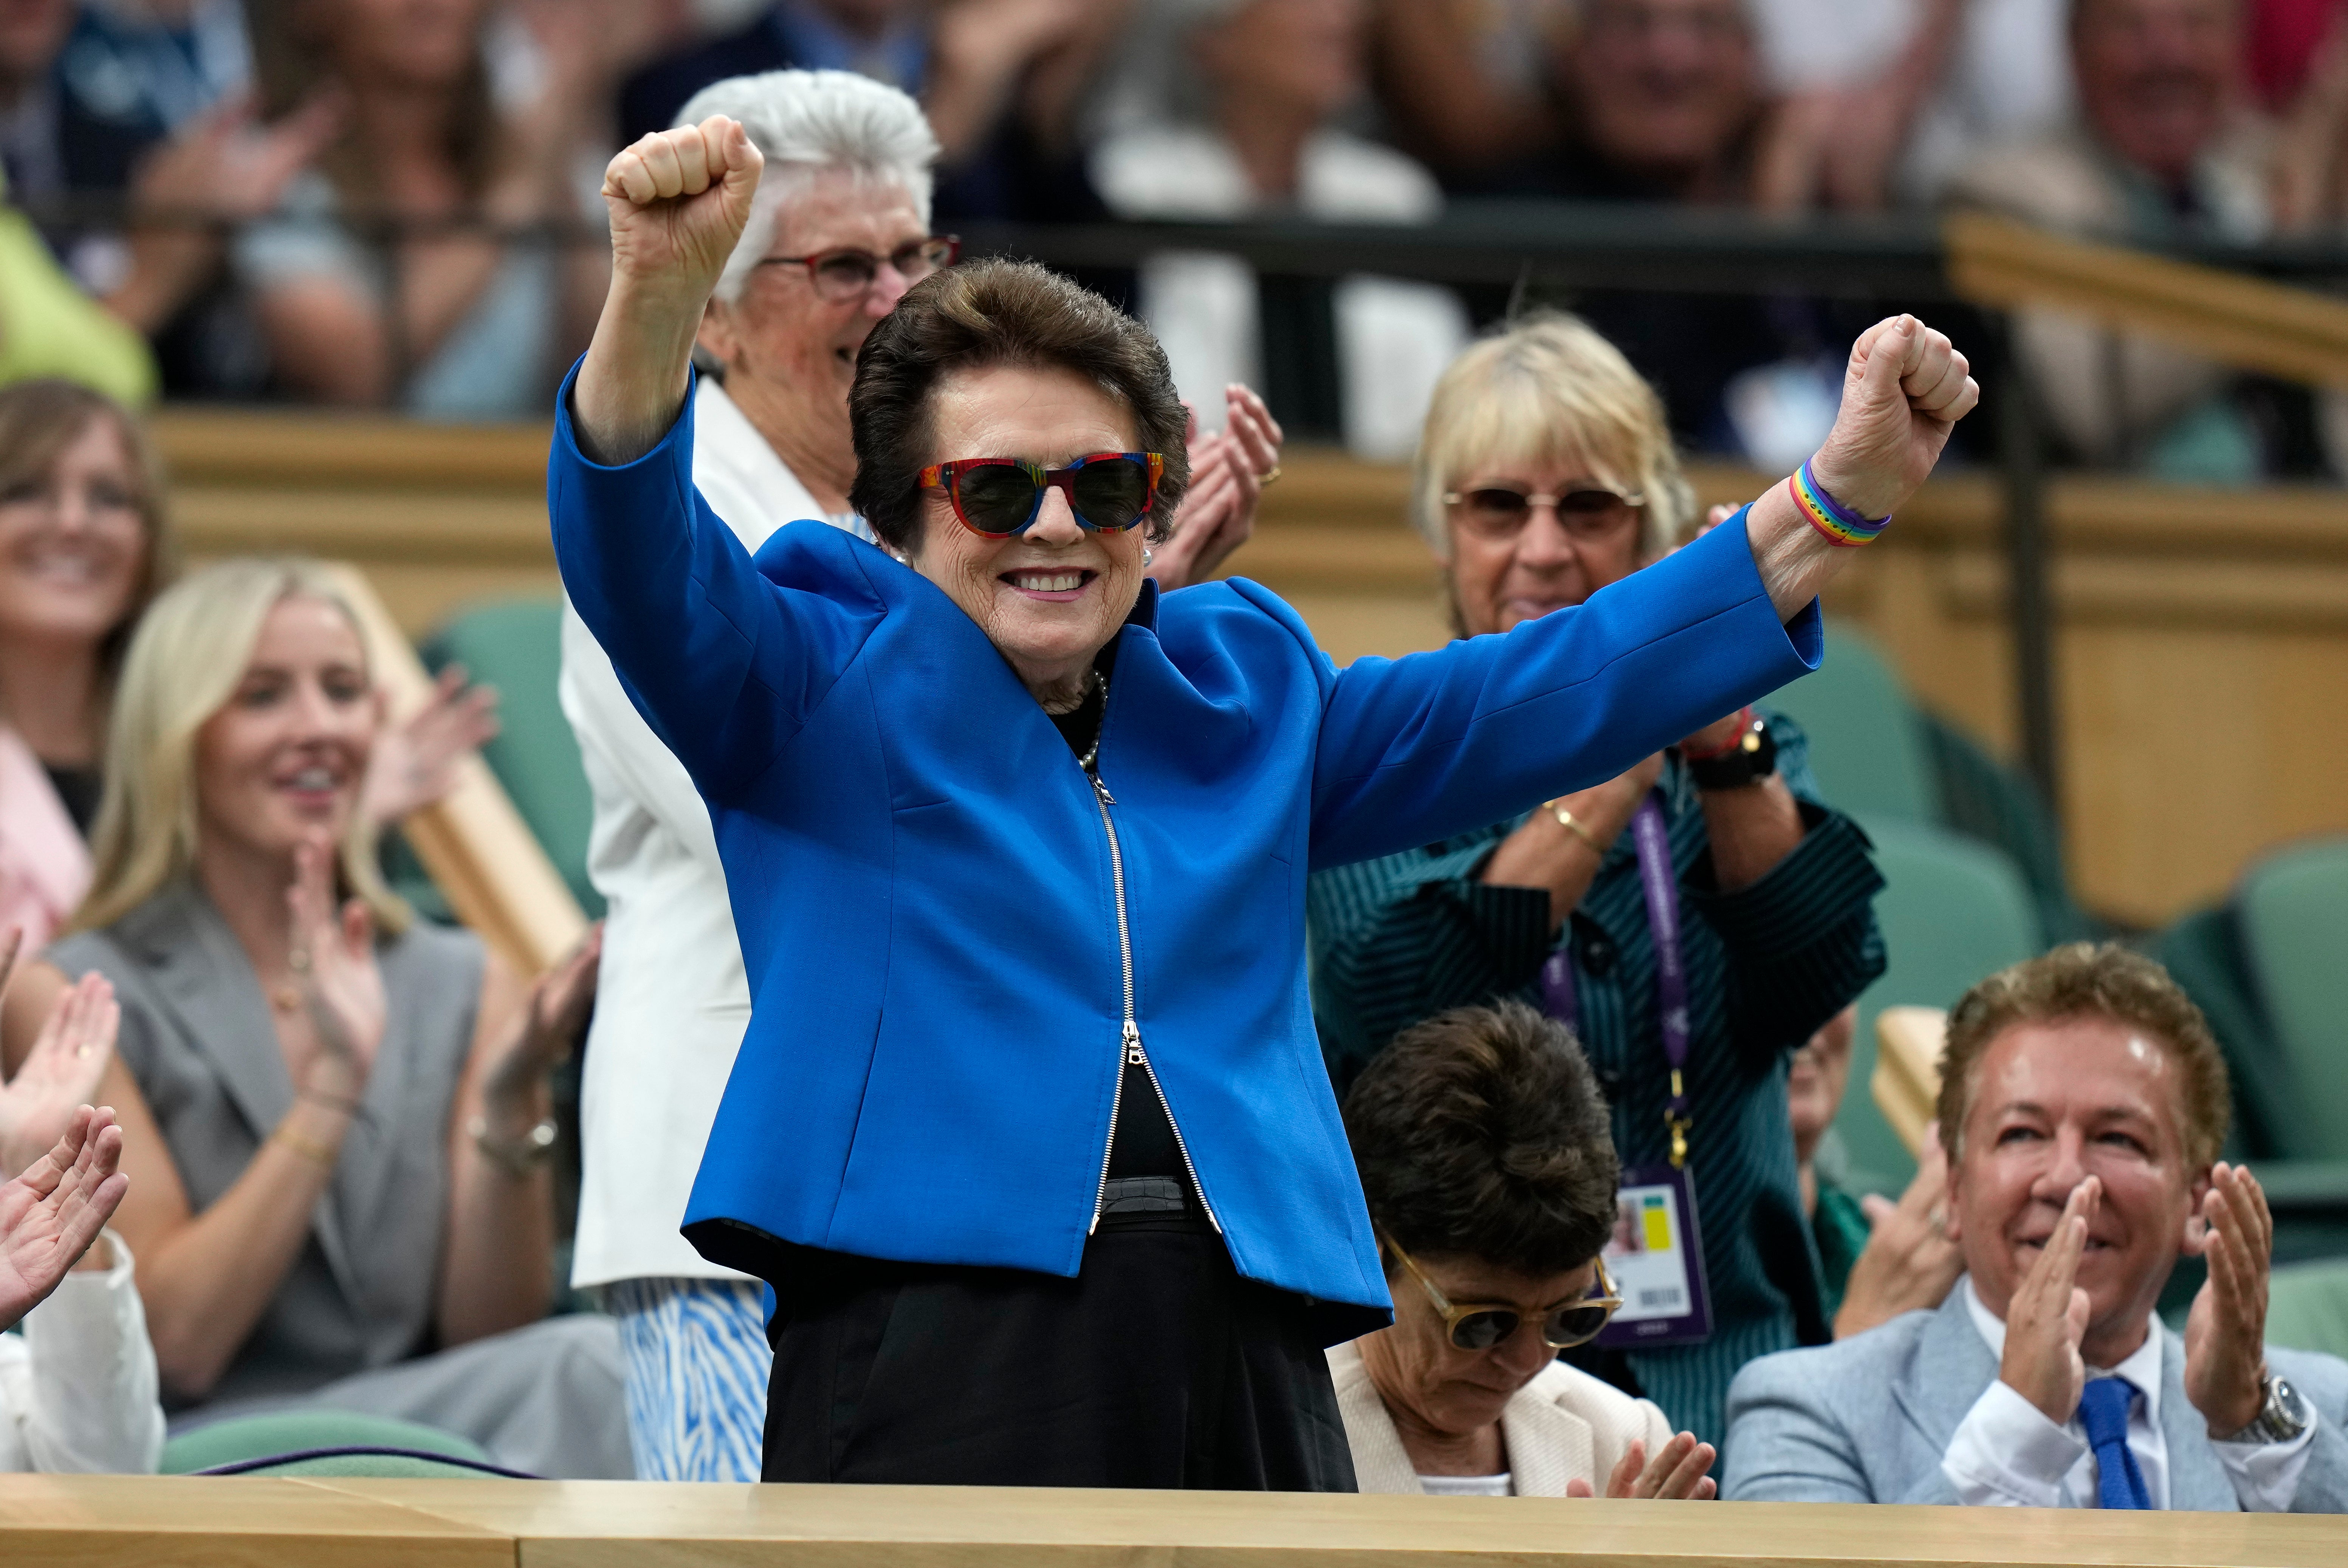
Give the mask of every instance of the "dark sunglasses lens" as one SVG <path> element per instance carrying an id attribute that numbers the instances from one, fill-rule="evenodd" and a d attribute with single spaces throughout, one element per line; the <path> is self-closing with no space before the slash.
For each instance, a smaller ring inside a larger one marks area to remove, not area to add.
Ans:
<path id="1" fill-rule="evenodd" d="M 1612 491 L 1592 488 L 1572 491 L 1560 499 L 1560 511 L 1565 515 L 1583 518 L 1601 517 L 1612 513 L 1622 506 L 1622 498 Z"/>
<path id="2" fill-rule="evenodd" d="M 1605 1307 L 1576 1305 L 1560 1308 L 1550 1314 L 1545 1326 L 1544 1337 L 1550 1345 L 1560 1348 L 1585 1343 L 1604 1329 L 1612 1315 Z"/>
<path id="3" fill-rule="evenodd" d="M 1097 529 L 1122 530 L 1139 521 L 1149 499 L 1148 473 L 1143 465 L 1124 457 L 1088 463 L 1075 475 L 1073 485 L 1076 511 Z"/>
<path id="4" fill-rule="evenodd" d="M 978 528 L 992 534 L 1008 534 L 1024 526 L 1034 507 L 1037 488 L 1027 470 L 1013 465 L 992 465 L 963 471 L 958 481 L 958 493 L 963 516 Z"/>
<path id="5" fill-rule="evenodd" d="M 1473 1313 L 1462 1317 L 1453 1326 L 1450 1336 L 1453 1344 L 1463 1350 L 1478 1351 L 1489 1348 L 1505 1340 L 1515 1332 L 1520 1320 L 1517 1313 L 1502 1310 L 1489 1310 Z"/>

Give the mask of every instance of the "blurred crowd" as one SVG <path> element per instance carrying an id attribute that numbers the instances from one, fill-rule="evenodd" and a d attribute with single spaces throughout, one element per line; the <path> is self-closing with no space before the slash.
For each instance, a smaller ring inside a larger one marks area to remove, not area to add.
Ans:
<path id="1" fill-rule="evenodd" d="M 0 376 L 67 373 L 122 397 L 278 399 L 382 406 L 437 418 L 536 417 L 592 325 L 604 271 L 598 174 L 613 149 L 668 123 L 693 92 L 721 77 L 789 66 L 853 69 L 916 95 L 939 136 L 938 226 L 1298 217 L 1337 223 L 1436 224 L 1458 201 L 1541 200 L 1859 214 L 1974 203 L 2077 232 L 2146 243 L 2322 233 L 2348 209 L 2348 6 L 2340 0 L 0 0 L 0 155 L 14 210 L 0 224 Z M 1373 277 L 1260 278 L 1231 254 L 1183 249 L 1086 281 L 1136 310 L 1167 345 L 1187 398 L 1210 410 L 1231 380 L 1261 384 L 1291 432 L 1383 459 L 1406 456 L 1438 371 L 1512 296 Z M 2348 459 L 2348 431 L 2319 399 L 2080 319 L 2030 313 L 2017 331 L 2067 460 L 2214 482 L 2328 473 Z M 1562 294 L 1663 391 L 1676 436 L 1694 449 L 1779 468 L 1830 422 L 1841 345 L 1880 308 L 1780 294 L 1662 294 L 1618 290 Z"/>

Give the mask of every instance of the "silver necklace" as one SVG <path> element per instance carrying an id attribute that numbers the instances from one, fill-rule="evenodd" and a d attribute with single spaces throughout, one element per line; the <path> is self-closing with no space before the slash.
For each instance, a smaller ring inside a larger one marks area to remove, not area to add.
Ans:
<path id="1" fill-rule="evenodd" d="M 1092 671 L 1094 681 L 1101 693 L 1101 713 L 1097 721 L 1096 733 L 1090 745 L 1079 759 L 1081 768 L 1089 773 L 1093 772 L 1105 725 L 1108 684 L 1107 678 L 1097 669 Z"/>

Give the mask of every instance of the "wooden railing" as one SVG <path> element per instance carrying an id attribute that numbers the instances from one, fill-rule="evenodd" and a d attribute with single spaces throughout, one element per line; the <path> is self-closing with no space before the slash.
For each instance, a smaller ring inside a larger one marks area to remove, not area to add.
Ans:
<path id="1" fill-rule="evenodd" d="M 1680 1504 L 1581 1500 L 582 1482 L 0 1476 L 0 1557 L 13 1564 L 170 1564 L 174 1568 L 634 1568 L 768 1563 L 803 1568 L 1492 1568 L 1495 1564 L 1643 1568 L 1865 1568 L 1879 1564 L 1964 1564 L 1991 1568 L 2330 1568 L 2348 1559 L 2348 1520 L 2322 1516 L 1787 1504 Z"/>

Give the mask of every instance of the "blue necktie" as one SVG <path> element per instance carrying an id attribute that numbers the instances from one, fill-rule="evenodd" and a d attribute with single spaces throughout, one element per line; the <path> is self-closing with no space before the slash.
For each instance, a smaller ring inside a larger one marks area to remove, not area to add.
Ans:
<path id="1" fill-rule="evenodd" d="M 2136 1391 L 2130 1383 L 2116 1377 L 2102 1377 L 2086 1381 L 2077 1412 L 2098 1465 L 2098 1490 L 2101 1508 L 2147 1510 L 2150 1505 L 2145 1481 L 2127 1440 L 2128 1417 Z"/>

